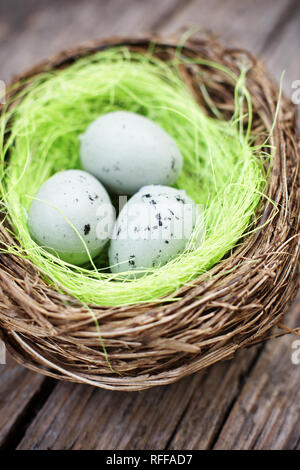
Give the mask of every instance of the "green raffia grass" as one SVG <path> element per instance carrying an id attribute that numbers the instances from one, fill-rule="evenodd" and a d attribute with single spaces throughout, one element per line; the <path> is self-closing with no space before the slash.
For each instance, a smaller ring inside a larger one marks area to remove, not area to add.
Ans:
<path id="1" fill-rule="evenodd" d="M 252 112 L 250 96 L 244 84 L 245 70 L 238 76 L 223 68 L 235 81 L 235 113 L 230 122 L 210 118 L 204 114 L 177 73 L 177 66 L 181 59 L 177 56 L 172 64 L 159 61 L 152 56 L 129 52 L 124 46 L 107 50 L 79 60 L 65 69 L 38 75 L 25 92 L 21 92 L 22 99 L 17 106 L 3 114 L 0 131 L 2 204 L 6 207 L 8 217 L 20 246 L 7 246 L 2 251 L 29 258 L 41 271 L 49 283 L 72 294 L 83 303 L 112 306 L 159 300 L 160 296 L 167 296 L 170 301 L 175 300 L 171 294 L 183 284 L 190 283 L 198 275 L 207 271 L 219 261 L 236 245 L 252 222 L 265 184 L 265 176 L 262 164 L 256 156 L 259 149 L 251 147 L 249 141 Z M 84 131 L 89 124 L 101 114 L 120 109 L 133 111 L 144 115 L 161 125 L 176 141 L 184 157 L 184 169 L 176 185 L 184 189 L 195 202 L 202 205 L 206 230 L 203 244 L 195 250 L 188 249 L 174 260 L 138 279 L 124 280 L 124 276 L 108 273 L 105 269 L 105 255 L 94 263 L 98 266 L 74 267 L 56 258 L 39 246 L 31 239 L 26 222 L 26 214 L 34 196 L 43 182 L 53 174 L 63 169 L 80 168 L 78 135 Z M 244 130 L 243 103 L 245 99 L 248 107 L 248 128 Z M 5 131 L 8 121 L 10 128 L 9 137 L 4 144 Z M 205 97 L 209 98 L 203 85 L 199 79 L 199 86 Z M 213 67 L 221 68 L 220 64 L 204 63 Z M 9 164 L 4 160 L 9 149 Z"/>

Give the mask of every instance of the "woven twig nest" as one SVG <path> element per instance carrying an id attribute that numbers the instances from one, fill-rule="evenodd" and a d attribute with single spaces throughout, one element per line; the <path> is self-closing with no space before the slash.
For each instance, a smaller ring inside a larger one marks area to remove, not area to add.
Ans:
<path id="1" fill-rule="evenodd" d="M 265 339 L 270 329 L 279 322 L 293 299 L 298 286 L 300 182 L 299 165 L 299 151 L 296 133 L 295 111 L 290 101 L 283 97 L 278 116 L 275 120 L 279 92 L 261 64 L 245 51 L 227 49 L 212 39 L 188 39 L 181 52 L 186 57 L 199 57 L 225 66 L 238 74 L 240 57 L 246 57 L 251 66 L 247 74 L 247 87 L 251 94 L 254 114 L 253 135 L 271 134 L 270 144 L 275 147 L 266 193 L 258 210 L 259 215 L 256 230 L 244 238 L 238 247 L 206 274 L 201 276 L 191 285 L 183 286 L 176 294 L 179 300 L 171 303 L 164 300 L 119 307 L 83 306 L 72 297 L 60 293 L 46 283 L 38 269 L 28 260 L 7 253 L 1 255 L 0 276 L 1 301 L 0 318 L 1 334 L 10 352 L 16 360 L 31 369 L 55 378 L 94 385 L 102 388 L 133 391 L 170 383 L 215 363 L 232 357 L 239 349 Z M 153 38 L 115 39 L 98 41 L 61 53 L 47 62 L 39 65 L 18 79 L 27 78 L 25 87 L 30 85 L 30 77 L 45 71 L 67 67 L 80 57 L 117 45 L 126 45 L 129 49 L 143 53 L 147 51 Z M 234 111 L 233 82 L 222 70 L 203 65 L 202 78 L 214 105 L 226 120 Z M 206 108 L 194 72 L 195 68 L 188 65 L 180 67 L 182 78 L 191 89 L 200 106 Z M 154 53 L 163 60 L 173 58 L 176 48 L 176 41 L 168 41 L 155 38 Z M 16 242 L 5 220 L 0 227 L 1 244 L 13 246 Z M 99 333 L 95 325 L 95 317 L 100 324 L 101 336 L 105 349 L 99 343 Z M 20 90 L 16 87 L 10 96 L 14 98 Z M 18 106 L 17 97 L 13 105 Z"/>

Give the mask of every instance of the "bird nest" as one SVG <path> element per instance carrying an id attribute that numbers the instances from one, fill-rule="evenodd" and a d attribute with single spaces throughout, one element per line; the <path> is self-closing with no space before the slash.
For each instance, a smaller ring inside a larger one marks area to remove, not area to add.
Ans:
<path id="1" fill-rule="evenodd" d="M 119 305 L 83 302 L 62 285 L 48 282 L 45 272 L 28 256 L 21 254 L 20 238 L 15 235 L 13 224 L 4 206 L 0 231 L 1 260 L 0 265 L 0 331 L 3 339 L 13 357 L 28 368 L 59 379 L 88 384 L 108 389 L 134 391 L 170 383 L 220 361 L 233 357 L 238 350 L 266 339 L 271 329 L 278 324 L 296 294 L 299 278 L 299 219 L 300 197 L 299 153 L 296 131 L 295 109 L 288 99 L 281 97 L 278 106 L 279 91 L 260 62 L 246 51 L 228 49 L 211 38 L 190 38 L 179 46 L 176 40 L 143 37 L 138 39 L 116 38 L 89 43 L 61 53 L 17 78 L 9 92 L 9 109 L 16 109 L 22 101 L 33 80 L 45 72 L 64 70 L 82 58 L 117 47 L 124 47 L 132 53 L 150 54 L 161 61 L 168 62 L 180 57 L 179 71 L 180 77 L 206 115 L 228 120 L 235 114 L 237 95 L 233 75 L 241 76 L 241 64 L 248 64 L 245 82 L 251 98 L 252 108 L 251 140 L 253 147 L 259 148 L 257 159 L 261 159 L 267 176 L 262 196 L 251 221 L 251 228 L 218 262 L 188 282 L 184 282 L 170 295 Z M 10 120 L 4 120 L 7 149 L 4 164 L 10 165 Z M 125 281 L 122 288 L 127 289 Z"/>

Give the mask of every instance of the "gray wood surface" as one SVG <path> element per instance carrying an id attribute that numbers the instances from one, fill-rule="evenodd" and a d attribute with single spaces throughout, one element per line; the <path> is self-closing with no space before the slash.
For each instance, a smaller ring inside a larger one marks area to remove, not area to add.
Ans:
<path id="1" fill-rule="evenodd" d="M 300 435 L 300 365 L 292 364 L 291 357 L 293 351 L 290 337 L 285 337 L 280 340 L 273 340 L 268 343 L 249 374 L 247 380 L 232 409 L 215 445 L 215 449 L 225 449 L 229 447 L 233 449 L 245 449 L 249 448 L 262 449 L 295 449 L 299 443 Z M 294 306 L 289 316 L 289 326 L 294 327 L 300 323 L 299 301 Z"/>
<path id="2" fill-rule="evenodd" d="M 300 447 L 299 390 L 300 367 L 291 362 L 292 342 L 297 338 L 292 335 L 274 340 L 265 345 L 242 351 L 231 361 L 219 364 L 170 386 L 131 394 L 93 389 L 87 386 L 56 382 L 30 372 L 10 361 L 5 367 L 0 366 L 0 448 L 39 449 L 109 449 L 165 449 L 233 449 L 266 448 L 291 449 Z M 172 34 L 185 27 L 212 30 L 229 44 L 245 47 L 264 59 L 277 80 L 286 68 L 284 90 L 291 95 L 291 82 L 300 78 L 299 46 L 300 42 L 300 3 L 296 0 L 150 0 L 51 0 L 0 0 L 0 79 L 6 80 L 59 50 L 83 40 L 117 34 L 130 34 L 153 30 L 166 34 Z M 291 326 L 300 324 L 300 296 L 285 319 Z"/>
<path id="3" fill-rule="evenodd" d="M 30 405 L 38 395 L 45 380 L 44 377 L 37 374 L 33 374 L 24 368 L 19 366 L 9 358 L 6 367 L 0 365 L 0 449 L 10 444 L 10 440 L 14 440 L 14 434 L 17 430 L 19 424 L 22 425 L 22 421 L 30 407 Z"/>

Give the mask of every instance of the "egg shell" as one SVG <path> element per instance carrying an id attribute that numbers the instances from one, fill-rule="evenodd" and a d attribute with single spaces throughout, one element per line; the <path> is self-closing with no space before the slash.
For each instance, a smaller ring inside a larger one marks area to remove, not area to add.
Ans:
<path id="1" fill-rule="evenodd" d="M 147 270 L 166 263 L 184 250 L 200 215 L 197 205 L 187 196 L 186 191 L 159 185 L 152 185 L 144 187 L 130 199 L 121 211 L 115 225 L 109 250 L 109 260 L 112 273 L 118 273 L 129 271 Z"/>
<path id="2" fill-rule="evenodd" d="M 125 111 L 116 111 L 104 115 L 95 120 L 88 128 L 84 134 L 80 136 L 81 146 L 81 160 L 83 168 L 95 176 L 111 191 L 117 194 L 132 195 L 145 185 L 151 184 L 172 185 L 177 179 L 182 170 L 183 159 L 175 141 L 166 131 L 149 119 L 141 115 Z"/>
<path id="3" fill-rule="evenodd" d="M 46 181 L 37 193 L 29 211 L 28 224 L 32 238 L 40 245 L 66 262 L 77 265 L 85 264 L 89 259 L 87 251 L 82 240 L 84 241 L 92 259 L 98 255 L 111 235 L 115 219 L 114 210 L 106 190 L 103 186 L 95 177 L 81 170 L 66 170 L 56 174 Z"/>

